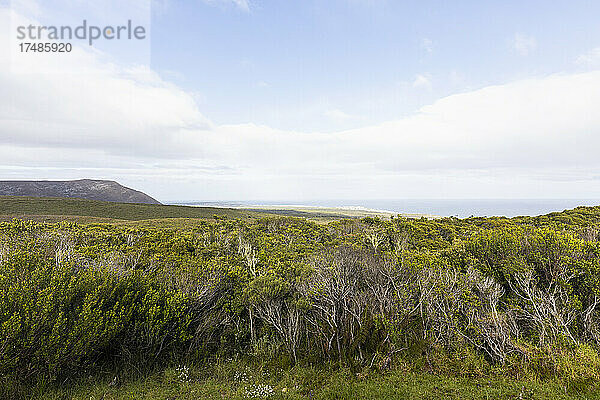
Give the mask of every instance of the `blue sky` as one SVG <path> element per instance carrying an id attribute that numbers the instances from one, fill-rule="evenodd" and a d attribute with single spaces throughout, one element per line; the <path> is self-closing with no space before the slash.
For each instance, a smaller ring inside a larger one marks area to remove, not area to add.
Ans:
<path id="1" fill-rule="evenodd" d="M 130 0 L 78 1 L 75 8 L 71 0 L 0 0 L 0 111 L 0 175 L 5 179 L 113 179 L 164 200 L 240 200 L 307 201 L 318 199 L 489 198 L 600 198 L 600 112 L 600 2 L 591 1 L 435 1 L 337 0 L 270 1 L 262 0 Z M 13 27 L 24 24 L 74 24 L 85 18 L 97 24 L 118 23 L 131 19 L 151 26 L 149 40 L 134 42 L 99 41 L 93 47 L 75 41 L 70 54 L 20 54 Z"/>
<path id="2" fill-rule="evenodd" d="M 206 115 L 217 123 L 242 123 L 250 121 L 284 129 L 331 130 L 375 123 L 407 115 L 436 99 L 455 93 L 539 75 L 576 70 L 578 66 L 573 61 L 580 54 L 596 46 L 600 37 L 600 3 L 591 1 L 493 1 L 431 1 L 339 0 L 277 1 L 253 0 L 246 10 L 232 2 L 172 1 L 155 10 L 153 21 L 152 64 L 154 68 L 196 94 Z M 532 43 L 519 50 L 515 47 L 519 36 Z M 430 83 L 413 88 L 417 76 L 424 76 Z"/>

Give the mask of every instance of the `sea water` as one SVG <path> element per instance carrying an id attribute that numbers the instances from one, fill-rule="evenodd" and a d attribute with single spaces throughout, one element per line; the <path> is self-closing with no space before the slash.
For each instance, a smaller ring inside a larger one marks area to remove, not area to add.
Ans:
<path id="1" fill-rule="evenodd" d="M 177 202 L 172 204 L 180 204 L 202 206 L 233 207 L 274 206 L 283 207 L 287 206 L 318 207 L 379 210 L 402 214 L 420 214 L 442 216 L 456 216 L 462 218 L 473 216 L 504 216 L 508 217 L 521 216 L 532 216 L 570 209 L 580 206 L 591 206 L 600 205 L 600 199 L 400 199 L 394 200 L 386 199 L 376 200 L 323 200 L 301 201 L 290 200 L 268 201 L 261 200 L 249 201 L 220 201 L 214 202 L 206 201 L 184 202 Z"/>

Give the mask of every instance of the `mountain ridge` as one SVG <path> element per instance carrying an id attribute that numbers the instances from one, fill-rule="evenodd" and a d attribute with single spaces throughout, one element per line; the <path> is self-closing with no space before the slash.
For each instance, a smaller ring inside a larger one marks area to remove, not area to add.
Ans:
<path id="1" fill-rule="evenodd" d="M 83 199 L 125 203 L 156 204 L 161 204 L 160 202 L 145 193 L 122 185 L 115 181 L 109 180 L 83 179 L 77 180 L 60 181 L 44 180 L 37 181 L 31 180 L 10 180 L 0 181 L 0 196 L 19 196 L 42 197 L 79 198 Z"/>

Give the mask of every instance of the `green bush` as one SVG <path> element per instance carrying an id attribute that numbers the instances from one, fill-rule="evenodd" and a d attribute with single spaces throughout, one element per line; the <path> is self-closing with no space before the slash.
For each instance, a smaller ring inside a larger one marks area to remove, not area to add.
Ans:
<path id="1" fill-rule="evenodd" d="M 58 264 L 41 256 L 43 247 L 14 249 L 3 255 L 0 289 L 4 295 L 0 298 L 0 334 L 1 346 L 0 371 L 26 378 L 36 374 L 53 378 L 62 373 L 76 371 L 89 366 L 98 359 L 118 356 L 124 349 L 153 358 L 170 347 L 184 343 L 188 338 L 189 317 L 187 313 L 187 299 L 182 293 L 165 289 L 152 274 L 137 270 L 124 272 L 112 270 L 109 266 L 83 267 L 68 263 Z"/>
<path id="2" fill-rule="evenodd" d="M 348 220 L 319 224 L 297 218 L 270 218 L 251 221 L 220 219 L 200 221 L 190 229 L 168 229 L 110 225 L 42 224 L 18 221 L 0 225 L 0 374 L 11 379 L 47 379 L 74 376 L 83 371 L 184 360 L 201 362 L 213 356 L 268 358 L 284 363 L 334 363 L 355 370 L 367 368 L 386 370 L 397 365 L 418 365 L 429 370 L 466 376 L 484 376 L 500 369 L 540 377 L 562 377 L 578 384 L 600 381 L 593 369 L 597 367 L 600 342 L 600 244 L 596 226 L 600 219 L 600 208 L 574 210 L 541 217 L 414 220 L 404 218 Z M 589 367 L 576 365 L 582 358 Z"/>

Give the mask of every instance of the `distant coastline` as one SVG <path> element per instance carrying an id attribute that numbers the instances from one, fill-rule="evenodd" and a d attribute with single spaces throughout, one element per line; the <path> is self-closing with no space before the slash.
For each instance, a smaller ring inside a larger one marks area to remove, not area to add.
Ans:
<path id="1" fill-rule="evenodd" d="M 321 210 L 346 212 L 353 211 L 371 214 L 440 217 L 455 216 L 461 218 L 466 218 L 472 216 L 503 216 L 507 217 L 524 216 L 533 216 L 562 211 L 580 206 L 593 206 L 600 205 L 600 199 L 409 199 L 383 200 L 325 200 L 303 201 L 176 201 L 167 204 L 227 208 L 250 209 L 300 210 L 304 209 L 312 211 Z"/>

